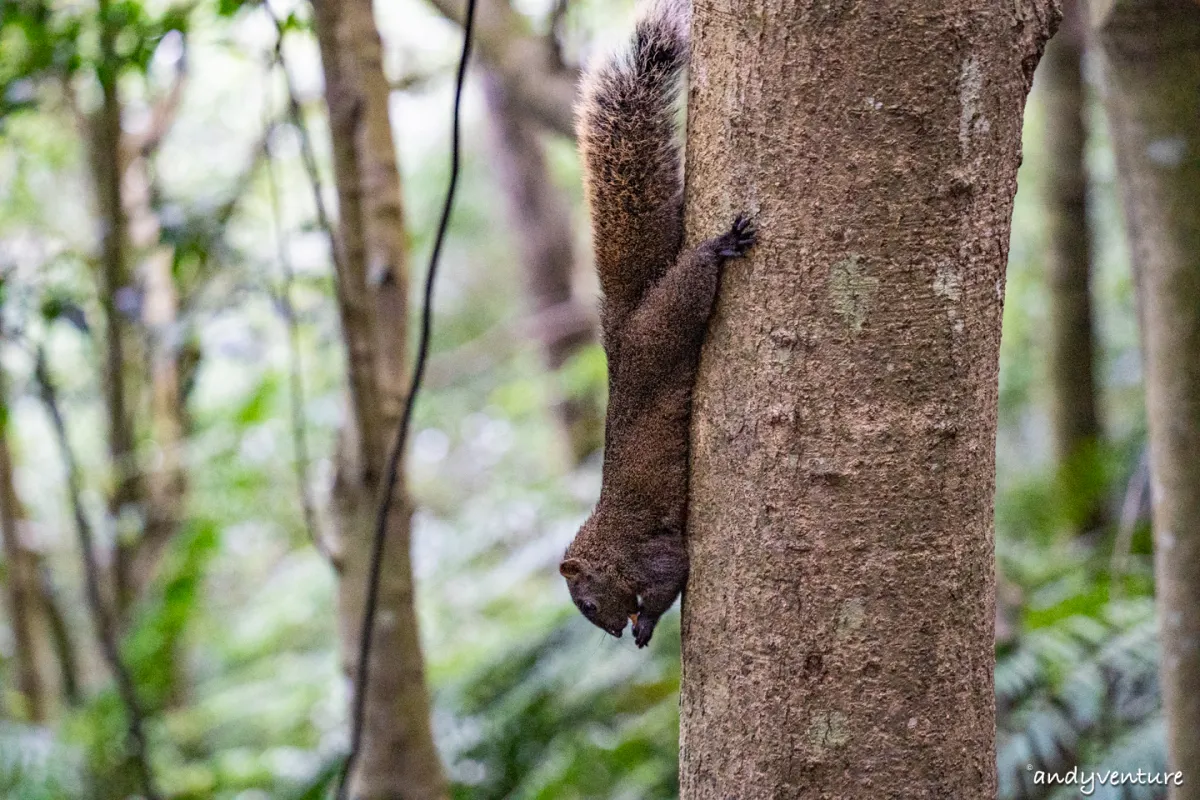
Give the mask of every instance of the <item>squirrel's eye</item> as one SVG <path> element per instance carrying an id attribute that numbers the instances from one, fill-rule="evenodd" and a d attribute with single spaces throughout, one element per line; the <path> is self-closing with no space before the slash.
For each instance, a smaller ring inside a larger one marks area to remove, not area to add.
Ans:
<path id="1" fill-rule="evenodd" d="M 586 615 L 595 615 L 598 609 L 596 603 L 589 600 L 586 600 L 581 602 L 581 610 Z"/>

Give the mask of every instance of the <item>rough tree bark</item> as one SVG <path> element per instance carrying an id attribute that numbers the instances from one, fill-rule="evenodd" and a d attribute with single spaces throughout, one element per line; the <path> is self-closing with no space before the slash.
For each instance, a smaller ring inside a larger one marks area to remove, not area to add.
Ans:
<path id="1" fill-rule="evenodd" d="M 1200 339 L 1200 4 L 1186 0 L 1117 1 L 1093 2 L 1096 46 L 1106 75 L 1105 102 L 1112 131 L 1138 293 L 1145 366 L 1156 569 L 1162 652 L 1160 668 L 1168 727 L 1168 750 L 1173 769 L 1185 770 L 1184 786 L 1170 788 L 1172 800 L 1200 799 L 1200 687 Z"/>
<path id="2" fill-rule="evenodd" d="M 1094 469 L 1093 456 L 1100 437 L 1093 361 L 1093 319 L 1090 286 L 1091 252 L 1087 211 L 1086 126 L 1087 94 L 1082 69 L 1086 24 L 1083 5 L 1070 0 L 1064 4 L 1064 24 L 1049 44 L 1037 74 L 1045 111 L 1043 137 L 1046 154 L 1043 206 L 1047 224 L 1046 279 L 1049 314 L 1048 339 L 1048 390 L 1056 463 L 1069 496 L 1080 505 L 1072 510 L 1072 524 L 1080 534 L 1094 528 L 1100 521 L 1100 503 L 1085 472 Z"/>
<path id="3" fill-rule="evenodd" d="M 339 623 L 344 667 L 349 675 L 355 671 L 375 515 L 387 451 L 402 409 L 406 387 L 407 262 L 399 175 L 388 112 L 389 89 L 383 70 L 381 45 L 369 0 L 320 1 L 314 4 L 325 79 L 339 206 L 337 237 L 338 300 L 347 347 L 350 399 L 349 420 L 341 436 L 333 505 L 337 535 L 334 547 L 339 568 Z M 430 709 L 417 624 L 410 552 L 411 507 L 401 479 L 389 524 L 370 667 L 363 743 L 351 780 L 352 797 L 367 799 L 435 800 L 449 796 L 430 728 Z"/>
<path id="4" fill-rule="evenodd" d="M 681 798 L 995 797 L 993 663 L 993 508 L 998 359 L 1004 281 L 1024 103 L 1034 68 L 1059 15 L 1049 0 L 1001 4 L 986 0 L 890 0 L 869 4 L 800 0 L 717 0 L 695 6 L 687 163 L 687 236 L 692 241 L 722 229 L 739 210 L 755 212 L 761 240 L 748 261 L 728 266 L 695 392 L 689 538 L 691 570 L 683 608 L 683 680 L 681 692 Z"/>
<path id="5" fill-rule="evenodd" d="M 540 323 L 535 327 L 545 362 L 551 372 L 561 369 L 571 357 L 595 338 L 585 315 L 577 313 L 572 278 L 575 263 L 574 234 L 568 212 L 569 202 L 553 183 L 538 134 L 510 98 L 502 80 L 493 73 L 485 75 L 485 91 L 491 124 L 492 160 L 505 196 L 512 239 L 520 255 L 530 304 Z M 599 406 L 591 397 L 556 397 L 555 412 L 565 434 L 574 462 L 578 463 L 601 447 L 603 440 L 603 420 Z M 569 324 L 554 324 L 561 318 Z"/>

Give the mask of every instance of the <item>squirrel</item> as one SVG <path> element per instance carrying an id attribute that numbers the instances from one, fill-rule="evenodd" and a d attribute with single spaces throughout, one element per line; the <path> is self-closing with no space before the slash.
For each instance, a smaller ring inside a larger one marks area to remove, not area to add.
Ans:
<path id="1" fill-rule="evenodd" d="M 601 493 L 596 506 L 569 546 L 559 568 L 575 604 L 589 621 L 619 639 L 629 619 L 638 648 L 648 644 L 658 621 L 682 592 L 689 571 L 685 537 L 692 393 L 708 321 L 713 310 L 725 260 L 744 256 L 756 239 L 749 217 L 738 215 L 727 232 L 683 251 L 682 151 L 674 118 L 689 46 L 687 0 L 656 0 L 638 17 L 631 48 L 586 72 L 577 111 L 577 132 L 600 286 L 602 342 L 608 362 L 609 403 L 607 407 Z"/>

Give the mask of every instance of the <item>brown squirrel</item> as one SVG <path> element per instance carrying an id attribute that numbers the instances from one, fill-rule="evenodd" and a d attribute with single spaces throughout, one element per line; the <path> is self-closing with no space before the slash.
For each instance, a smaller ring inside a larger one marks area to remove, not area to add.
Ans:
<path id="1" fill-rule="evenodd" d="M 689 571 L 685 535 L 692 392 L 708 321 L 715 303 L 724 260 L 742 256 L 755 242 L 755 231 L 746 216 L 738 216 L 728 232 L 681 253 L 683 233 L 683 192 L 680 145 L 675 121 L 680 75 L 689 55 L 687 0 L 657 0 L 638 18 L 631 50 L 592 68 L 585 77 L 576 120 L 602 298 L 601 316 L 603 341 L 610 371 L 601 495 L 593 512 L 569 546 L 560 568 L 575 604 L 589 621 L 618 638 L 631 619 L 637 646 L 648 644 L 658 621 L 682 591 Z"/>

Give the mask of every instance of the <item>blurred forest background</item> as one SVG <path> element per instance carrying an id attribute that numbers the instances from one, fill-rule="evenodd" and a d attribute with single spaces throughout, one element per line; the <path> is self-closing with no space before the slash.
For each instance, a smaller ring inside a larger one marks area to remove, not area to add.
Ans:
<path id="1" fill-rule="evenodd" d="M 351 406 L 330 236 L 314 201 L 314 173 L 330 215 L 339 208 L 320 54 L 310 7 L 214 1 L 7 2 L 0 20 L 0 519 L 5 537 L 0 655 L 0 796 L 27 799 L 124 797 L 134 790 L 122 689 L 98 640 L 78 533 L 91 533 L 115 638 L 143 712 L 149 759 L 162 795 L 173 798 L 321 798 L 347 749 L 347 685 L 340 662 L 332 488 Z M 629 29 L 631 2 L 494 0 L 465 97 L 464 169 L 437 293 L 432 362 L 415 420 L 406 474 L 414 504 L 412 560 L 435 739 L 456 798 L 669 798 L 677 795 L 679 616 L 673 611 L 647 653 L 605 636 L 575 613 L 554 566 L 599 491 L 598 437 L 606 376 L 594 333 L 595 295 L 574 145 L 557 111 L 483 68 L 534 44 L 558 82 Z M 1109 144 L 1090 63 L 1059 36 L 1042 66 L 1028 112 L 1008 274 L 1001 375 L 996 512 L 998 765 L 1003 798 L 1044 796 L 1027 768 L 1165 769 L 1149 535 L 1144 406 L 1136 308 Z M 403 202 L 410 293 L 415 299 L 448 179 L 449 105 L 461 28 L 442 13 L 457 3 L 398 0 L 376 8 Z M 123 418 L 114 424 L 111 364 L 122 367 Z M 1087 125 L 1082 165 L 1068 142 L 1076 116 Z M 62 417 L 75 469 L 67 462 L 51 409 Z M 364 285 L 392 280 L 367 258 Z M 1094 364 L 1069 343 L 1072 331 L 1094 350 Z M 113 245 L 113 219 L 124 217 L 125 242 Z M 1150 798 L 1162 787 L 1125 787 Z"/>

